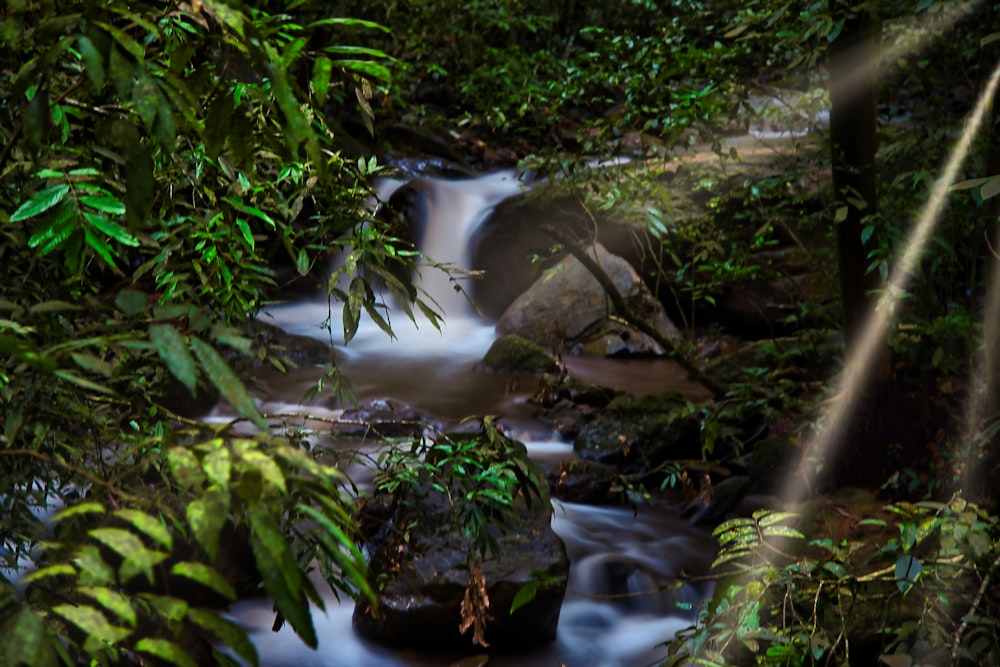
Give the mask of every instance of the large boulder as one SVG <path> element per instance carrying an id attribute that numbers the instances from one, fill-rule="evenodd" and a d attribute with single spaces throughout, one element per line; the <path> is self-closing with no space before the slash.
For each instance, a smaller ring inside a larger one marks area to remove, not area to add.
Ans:
<path id="1" fill-rule="evenodd" d="M 625 395 L 612 400 L 598 417 L 582 427 L 574 443 L 574 449 L 585 459 L 613 466 L 628 473 L 646 473 L 654 470 L 667 461 L 701 458 L 700 422 L 697 415 L 692 413 L 686 400 L 677 392 L 665 391 L 638 397 Z"/>
<path id="2" fill-rule="evenodd" d="M 543 374 L 548 373 L 553 373 L 560 370 L 555 360 L 546 350 L 536 343 L 522 337 L 513 335 L 502 335 L 495 340 L 479 365 L 480 369 L 497 372 Z"/>
<path id="3" fill-rule="evenodd" d="M 453 488 L 449 494 L 436 489 L 429 479 L 406 494 L 374 509 L 376 530 L 365 540 L 375 571 L 387 573 L 378 583 L 378 603 L 374 606 L 362 598 L 354 610 L 354 626 L 362 637 L 394 646 L 445 651 L 483 651 L 473 644 L 474 630 L 461 632 L 463 598 L 473 582 L 473 570 L 478 567 L 490 605 L 484 636 L 491 651 L 506 652 L 517 651 L 554 640 L 570 567 L 563 542 L 550 528 L 551 510 L 547 494 L 528 503 L 522 493 L 514 504 L 521 523 L 506 532 L 492 531 L 497 547 L 471 559 L 470 539 L 455 514 L 462 509 L 463 497 Z M 510 613 L 517 592 L 527 585 L 538 586 L 534 599 Z M 527 457 L 521 444 L 519 456 L 545 488 L 544 475 Z M 532 573 L 538 571 L 547 575 L 542 586 Z"/>
<path id="4" fill-rule="evenodd" d="M 613 306 L 596 278 L 575 258 L 569 257 L 547 271 L 509 306 L 496 324 L 498 333 L 518 335 L 553 350 L 563 350 L 576 354 L 611 355 L 660 355 L 665 352 L 659 344 L 647 335 L 610 317 L 614 312 Z M 643 284 L 635 269 L 623 259 L 610 253 L 600 245 L 595 245 L 590 252 L 634 310 L 657 328 L 667 339 L 676 340 L 681 336 L 660 304 Z"/>

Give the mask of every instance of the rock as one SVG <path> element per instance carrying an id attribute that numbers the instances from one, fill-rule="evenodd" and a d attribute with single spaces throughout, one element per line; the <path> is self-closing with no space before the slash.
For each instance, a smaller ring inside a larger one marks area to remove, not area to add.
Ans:
<path id="1" fill-rule="evenodd" d="M 726 518 L 738 508 L 741 502 L 754 486 L 751 479 L 745 476 L 733 476 L 722 480 L 712 487 L 711 499 L 707 507 L 701 507 L 692 518 L 692 523 L 711 525 L 719 522 Z"/>
<path id="2" fill-rule="evenodd" d="M 356 606 L 353 619 L 356 630 L 365 638 L 394 646 L 447 651 L 482 651 L 472 643 L 473 631 L 459 632 L 462 602 L 470 582 L 470 541 L 455 515 L 456 509 L 448 495 L 425 483 L 419 494 L 411 489 L 404 498 L 386 506 L 378 531 L 368 537 L 366 547 L 372 555 L 373 571 L 389 573 L 386 579 L 380 580 L 377 608 L 362 598 Z M 519 495 L 514 509 L 524 521 L 506 534 L 494 533 L 498 546 L 480 557 L 489 603 L 490 616 L 484 634 L 491 651 L 516 651 L 554 640 L 570 565 L 561 539 L 551 530 L 551 510 L 547 493 L 543 500 L 534 497 L 530 505 Z M 539 586 L 534 598 L 511 615 L 509 611 L 518 591 L 536 580 L 531 573 L 538 570 L 553 578 L 551 583 Z M 544 475 L 527 458 L 522 444 L 520 455 L 544 486 Z"/>
<path id="3" fill-rule="evenodd" d="M 594 504 L 599 505 L 621 500 L 621 492 L 612 491 L 613 483 L 620 475 L 613 467 L 591 461 L 574 461 L 567 463 L 563 463 L 561 469 L 548 474 L 549 487 L 553 496 L 563 501 L 584 504 Z"/>
<path id="4" fill-rule="evenodd" d="M 598 282 L 576 258 L 567 258 L 546 272 L 509 306 L 496 324 L 498 333 L 519 335 L 552 350 L 565 350 L 577 354 L 610 355 L 663 355 L 664 349 L 650 337 L 608 317 L 614 312 L 609 300 Z M 668 339 L 675 340 L 681 336 L 660 304 L 644 285 L 635 270 L 623 259 L 609 253 L 599 244 L 590 252 L 634 310 L 650 322 Z"/>
<path id="5" fill-rule="evenodd" d="M 338 424 L 334 427 L 335 431 L 341 434 L 354 437 L 364 437 L 370 435 L 387 438 L 409 437 L 422 434 L 427 424 L 427 417 L 406 404 L 391 398 L 376 398 L 364 402 L 356 407 L 344 411 L 341 417 L 341 422 L 352 422 Z"/>
<path id="6" fill-rule="evenodd" d="M 536 343 L 516 335 L 503 335 L 496 339 L 487 352 L 479 367 L 483 369 L 501 372 L 518 372 L 538 374 L 553 373 L 559 370 L 554 358 L 543 348 Z"/>
<path id="7" fill-rule="evenodd" d="M 627 473 L 645 473 L 653 470 L 668 460 L 701 458 L 700 422 L 696 415 L 690 414 L 686 400 L 678 392 L 664 391 L 649 394 L 641 397 L 621 396 L 610 402 L 601 414 L 581 429 L 574 443 L 574 448 L 582 458 L 615 466 Z"/>

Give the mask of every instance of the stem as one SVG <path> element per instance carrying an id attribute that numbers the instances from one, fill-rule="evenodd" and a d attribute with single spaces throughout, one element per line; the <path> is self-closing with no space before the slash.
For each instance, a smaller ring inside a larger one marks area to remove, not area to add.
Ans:
<path id="1" fill-rule="evenodd" d="M 57 458 L 52 457 L 35 450 L 25 449 L 12 449 L 8 450 L 0 450 L 0 455 L 9 456 L 22 456 L 37 459 L 51 466 L 59 467 L 83 478 L 93 485 L 106 488 L 109 492 L 138 505 L 143 503 L 142 498 L 121 490 L 112 482 L 102 479 L 86 469 L 75 466 Z"/>

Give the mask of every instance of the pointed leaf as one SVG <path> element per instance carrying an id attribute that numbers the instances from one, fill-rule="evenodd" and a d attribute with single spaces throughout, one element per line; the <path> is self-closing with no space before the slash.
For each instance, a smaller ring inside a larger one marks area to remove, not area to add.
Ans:
<path id="1" fill-rule="evenodd" d="M 256 667 L 259 663 L 259 658 L 255 646 L 248 638 L 243 629 L 214 610 L 193 608 L 188 610 L 187 615 L 188 620 L 213 634 L 218 640 L 232 649 L 249 664 Z"/>
<path id="2" fill-rule="evenodd" d="M 191 337 L 191 346 L 207 375 L 219 390 L 223 397 L 243 416 L 249 419 L 263 432 L 269 432 L 269 427 L 266 421 L 257 408 L 243 383 L 222 358 L 209 344 L 195 337 Z"/>
<path id="3" fill-rule="evenodd" d="M 236 593 L 232 586 L 214 567 L 201 563 L 184 561 L 175 564 L 171 570 L 172 574 L 190 579 L 210 588 L 230 600 L 236 600 Z"/>
<path id="4" fill-rule="evenodd" d="M 51 611 L 62 617 L 80 629 L 88 639 L 84 649 L 90 651 L 92 647 L 98 651 L 108 644 L 115 645 L 126 637 L 131 634 L 131 630 L 111 624 L 103 613 L 96 608 L 88 605 L 77 605 L 68 604 L 54 606 Z"/>
<path id="5" fill-rule="evenodd" d="M 196 390 L 196 368 L 194 360 L 187 348 L 187 344 L 183 336 L 170 324 L 154 324 L 149 326 L 149 336 L 156 348 L 159 355 L 173 375 L 194 395 Z"/>
<path id="6" fill-rule="evenodd" d="M 230 499 L 229 492 L 212 486 L 199 498 L 189 503 L 186 509 L 186 518 L 198 542 L 212 559 L 216 558 L 218 554 L 221 532 L 228 518 Z"/>
<path id="7" fill-rule="evenodd" d="M 179 667 L 197 667 L 197 663 L 177 644 L 167 639 L 151 637 L 146 637 L 136 642 L 135 649 L 137 652 L 144 653 L 154 656 Z"/>
<path id="8" fill-rule="evenodd" d="M 29 200 L 23 203 L 13 214 L 10 219 L 11 222 L 19 222 L 36 216 L 46 211 L 60 202 L 64 199 L 69 190 L 69 185 L 65 184 L 61 184 L 47 188 L 35 193 Z"/>
<path id="9" fill-rule="evenodd" d="M 135 528 L 168 550 L 172 548 L 172 538 L 169 530 L 157 518 L 139 510 L 129 509 L 115 510 L 114 515 L 128 522 Z"/>
<path id="10" fill-rule="evenodd" d="M 137 620 L 137 614 L 129 599 L 122 594 L 107 587 L 80 586 L 78 592 L 92 599 L 129 625 L 135 627 Z"/>

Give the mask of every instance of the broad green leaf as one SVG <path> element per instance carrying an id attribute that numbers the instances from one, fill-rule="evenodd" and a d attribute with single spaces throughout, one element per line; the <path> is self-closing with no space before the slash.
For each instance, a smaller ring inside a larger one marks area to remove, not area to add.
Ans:
<path id="1" fill-rule="evenodd" d="M 69 191 L 69 185 L 65 184 L 60 184 L 42 190 L 36 193 L 19 207 L 10 218 L 10 222 L 19 222 L 36 216 L 48 210 L 63 200 Z"/>
<path id="2" fill-rule="evenodd" d="M 789 526 L 776 525 L 767 527 L 762 530 L 762 535 L 770 537 L 783 537 L 803 539 L 806 538 L 802 533 Z"/>
<path id="3" fill-rule="evenodd" d="M 296 269 L 299 274 L 303 276 L 307 274 L 309 270 L 310 264 L 308 255 L 304 249 L 300 248 L 296 257 Z"/>
<path id="4" fill-rule="evenodd" d="M 211 326 L 211 333 L 213 340 L 220 342 L 248 356 L 253 356 L 253 342 L 251 339 L 241 335 L 237 329 L 217 323 Z"/>
<path id="5" fill-rule="evenodd" d="M 71 357 L 82 369 L 90 371 L 106 377 L 111 377 L 112 373 L 112 365 L 104 360 L 89 354 L 75 353 L 71 353 Z"/>
<path id="6" fill-rule="evenodd" d="M 158 611 L 161 616 L 172 621 L 181 621 L 190 610 L 190 605 L 184 600 L 170 596 L 147 594 L 142 594 L 142 598 Z"/>
<path id="7" fill-rule="evenodd" d="M 897 580 L 897 585 L 901 593 L 906 593 L 915 583 L 920 575 L 923 571 L 923 567 L 921 563 L 917 558 L 910 554 L 905 554 L 897 562 L 894 569 L 895 576 Z"/>
<path id="8" fill-rule="evenodd" d="M 257 408 L 252 398 L 247 391 L 245 386 L 214 348 L 198 338 L 191 337 L 191 346 L 201 364 L 203 369 L 225 399 L 243 416 L 249 419 L 263 432 L 269 432 L 269 427 L 266 421 Z"/>
<path id="9" fill-rule="evenodd" d="M 212 486 L 199 498 L 187 504 L 185 515 L 197 541 L 211 558 L 215 559 L 218 555 L 221 532 L 228 518 L 230 499 L 229 491 Z"/>
<path id="10" fill-rule="evenodd" d="M 123 289 L 116 295 L 115 304 L 126 316 L 132 317 L 145 312 L 148 307 L 147 295 L 143 292 L 132 289 Z"/>
<path id="11" fill-rule="evenodd" d="M 197 582 L 217 592 L 229 600 L 236 600 L 236 593 L 232 586 L 214 567 L 201 563 L 184 561 L 175 564 L 171 569 L 171 573 Z"/>
<path id="12" fill-rule="evenodd" d="M 512 602 L 509 613 L 512 615 L 521 607 L 529 603 L 535 598 L 540 585 L 539 581 L 530 581 L 519 589 L 515 595 Z"/>
<path id="13" fill-rule="evenodd" d="M 376 594 L 369 584 L 365 569 L 366 563 L 364 556 L 358 549 L 354 540 L 350 538 L 338 524 L 329 517 L 313 507 L 299 503 L 296 508 L 302 513 L 312 518 L 324 532 L 319 534 L 320 540 L 327 555 L 334 559 L 350 580 L 362 593 L 372 601 L 376 600 Z"/>
<path id="14" fill-rule="evenodd" d="M 127 521 L 136 529 L 152 539 L 168 550 L 172 548 L 173 541 L 170 532 L 159 519 L 144 512 L 132 509 L 122 509 L 114 511 L 114 515 Z"/>
<path id="15" fill-rule="evenodd" d="M 256 470 L 264 481 L 276 491 L 281 494 L 287 493 L 287 489 L 284 475 L 281 470 L 272 457 L 258 449 L 249 449 L 240 454 L 244 464 Z"/>
<path id="16" fill-rule="evenodd" d="M 225 197 L 224 200 L 235 208 L 259 219 L 264 222 L 274 230 L 276 227 L 276 223 L 268 214 L 256 207 L 245 203 L 234 197 Z"/>
<path id="17" fill-rule="evenodd" d="M 205 479 L 204 471 L 196 456 L 189 449 L 182 447 L 174 447 L 168 451 L 168 460 L 173 474 L 181 484 L 191 489 L 201 486 Z"/>
<path id="18" fill-rule="evenodd" d="M 86 650 L 91 650 L 91 645 L 95 650 L 100 650 L 109 644 L 116 644 L 131 634 L 131 630 L 111 624 L 103 613 L 96 608 L 88 605 L 78 605 L 66 604 L 53 607 L 52 612 L 62 617 L 80 629 L 88 639 L 85 646 Z"/>
<path id="19" fill-rule="evenodd" d="M 144 574 L 151 584 L 154 580 L 153 567 L 164 560 L 169 554 L 162 552 L 147 549 L 138 536 L 125 529 L 110 527 L 91 529 L 88 534 L 94 539 L 104 544 L 120 555 L 123 560 L 119 570 L 122 580 L 126 582 L 139 574 Z"/>
<path id="20" fill-rule="evenodd" d="M 159 355 L 173 375 L 194 395 L 196 391 L 196 368 L 194 360 L 189 351 L 184 337 L 170 324 L 154 324 L 149 326 L 149 335 L 156 348 Z"/>
<path id="21" fill-rule="evenodd" d="M 80 547 L 73 556 L 72 560 L 79 570 L 79 577 L 78 582 L 82 585 L 102 586 L 113 583 L 116 579 L 114 570 L 104 559 L 99 548 L 93 544 L 85 544 Z"/>
<path id="22" fill-rule="evenodd" d="M 176 643 L 167 639 L 152 637 L 147 637 L 139 640 L 135 645 L 135 651 L 152 655 L 164 661 L 180 667 L 198 667 L 192 658 Z"/>
<path id="23" fill-rule="evenodd" d="M 222 445 L 221 439 L 217 440 L 219 445 L 207 454 L 203 460 L 203 469 L 210 482 L 222 489 L 228 489 L 231 471 L 231 457 L 230 450 Z"/>
<path id="24" fill-rule="evenodd" d="M 391 32 L 389 28 L 381 24 L 371 21 L 362 19 L 339 17 L 324 18 L 308 24 L 307 28 L 310 29 L 323 26 L 333 26 L 362 27 L 374 29 L 389 33 Z"/>
<path id="25" fill-rule="evenodd" d="M 248 638 L 245 631 L 231 621 L 223 617 L 215 610 L 191 608 L 187 613 L 187 619 L 214 635 L 219 641 L 233 649 L 238 655 L 251 665 L 255 666 L 259 665 L 259 658 L 255 646 Z"/>
<path id="26" fill-rule="evenodd" d="M 132 627 L 136 626 L 137 614 L 130 601 L 127 597 L 118 592 L 106 587 L 81 586 L 77 589 L 79 593 L 89 597 Z"/>
<path id="27" fill-rule="evenodd" d="M 19 603 L 14 611 L 5 605 L 4 612 L 0 619 L 0 637 L 7 638 L 0 641 L 0 665 L 10 665 L 48 666 L 60 664 L 54 644 L 59 641 L 58 637 L 50 633 L 43 619 L 25 604 Z"/>

